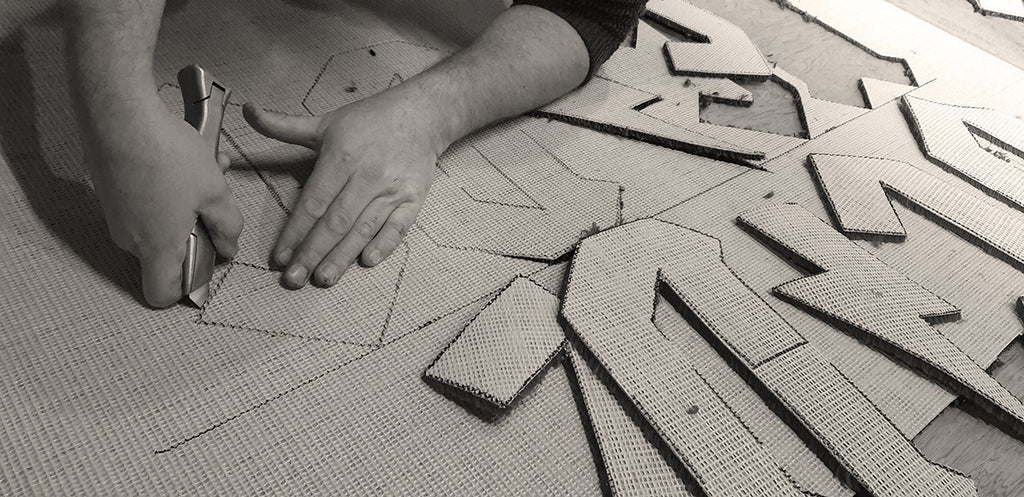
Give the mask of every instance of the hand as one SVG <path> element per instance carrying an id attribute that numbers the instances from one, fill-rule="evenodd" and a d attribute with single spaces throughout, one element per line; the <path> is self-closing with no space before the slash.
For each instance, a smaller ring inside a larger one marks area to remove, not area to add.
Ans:
<path id="1" fill-rule="evenodd" d="M 215 158 L 209 146 L 192 127 L 157 102 L 131 122 L 101 131 L 93 131 L 85 146 L 95 185 L 113 242 L 140 260 L 144 298 L 153 307 L 168 307 L 182 297 L 181 280 L 186 241 L 197 217 L 201 217 L 219 254 L 230 259 L 237 251 L 237 242 L 244 220 L 222 175 L 230 161 L 223 155 Z"/>
<path id="2" fill-rule="evenodd" d="M 360 255 L 363 265 L 373 266 L 381 262 L 399 245 L 421 209 L 432 178 L 438 155 L 445 148 L 432 122 L 436 116 L 418 106 L 417 98 L 403 98 L 399 92 L 387 91 L 319 116 L 292 116 L 258 109 L 247 103 L 242 112 L 255 130 L 271 138 L 307 147 L 319 153 L 316 164 L 274 249 L 274 260 L 285 268 L 282 281 L 288 288 L 302 288 L 310 278 L 320 286 L 332 286 Z"/>

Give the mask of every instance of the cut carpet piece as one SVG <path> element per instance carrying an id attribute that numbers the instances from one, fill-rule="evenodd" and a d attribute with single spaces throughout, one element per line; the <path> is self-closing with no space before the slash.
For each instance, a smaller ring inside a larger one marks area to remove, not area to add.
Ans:
<path id="1" fill-rule="evenodd" d="M 735 216 L 754 207 L 779 202 L 798 202 L 820 218 L 829 219 L 829 209 L 808 168 L 808 153 L 867 155 L 896 158 L 981 196 L 977 191 L 942 170 L 923 156 L 895 100 L 769 163 L 772 175 L 756 172 L 744 174 L 657 217 L 720 238 L 727 262 L 764 300 L 773 301 L 772 287 L 805 275 L 737 225 Z M 961 308 L 968 319 L 941 324 L 940 330 L 979 364 L 987 367 L 1005 346 L 1021 334 L 1021 321 L 1008 304 L 1024 289 L 1024 275 L 936 222 L 936 217 L 925 211 L 907 209 L 893 203 L 909 235 L 901 243 L 856 242 L 885 263 Z M 848 377 L 908 436 L 917 435 L 954 397 L 949 391 L 793 305 L 773 306 Z M 998 215 L 1017 215 L 1010 206 L 989 199 Z M 1000 486 L 995 476 L 978 475 L 979 485 Z M 996 431 L 1006 445 L 1020 443 Z M 946 428 L 931 426 L 927 430 L 940 431 Z M 935 456 L 944 463 L 951 460 Z"/>
<path id="2" fill-rule="evenodd" d="M 749 106 L 753 98 L 751 92 L 727 78 L 720 78 L 689 76 L 681 76 L 673 73 L 665 56 L 664 47 L 669 38 L 650 26 L 648 21 L 641 20 L 637 27 L 635 47 L 622 46 L 613 53 L 607 61 L 597 69 L 595 76 L 618 82 L 627 86 L 653 92 L 673 95 L 681 91 L 697 91 L 703 98 L 716 102 L 744 106 Z"/>
<path id="3" fill-rule="evenodd" d="M 959 318 L 959 310 L 881 262 L 796 204 L 771 204 L 740 215 L 739 220 L 770 244 L 819 274 L 780 285 L 773 291 L 831 322 L 839 321 L 842 327 L 870 345 L 905 363 L 980 407 L 993 424 L 1020 438 L 1024 438 L 1024 405 L 938 330 L 928 325 L 923 319 Z"/>
<path id="4" fill-rule="evenodd" d="M 907 236 L 898 216 L 888 201 L 887 195 L 891 194 L 935 217 L 946 228 L 1002 258 L 1015 267 L 1024 269 L 1024 214 L 999 205 L 967 187 L 957 185 L 927 173 L 908 163 L 889 159 L 821 154 L 811 154 L 808 159 L 827 201 L 843 232 L 852 236 L 902 238 Z"/>
<path id="5" fill-rule="evenodd" d="M 568 348 L 569 363 L 581 397 L 581 409 L 588 424 L 607 479 L 606 483 L 612 495 L 625 497 L 638 496 L 674 496 L 687 497 L 691 495 L 683 479 L 674 466 L 682 467 L 678 460 L 669 462 L 664 454 L 647 438 L 642 427 L 631 416 L 628 405 L 620 401 L 610 389 L 610 385 L 601 380 L 600 375 L 589 366 L 581 353 L 579 344 L 571 342 Z"/>
<path id="6" fill-rule="evenodd" d="M 605 132 L 681 150 L 695 154 L 759 167 L 757 163 L 774 157 L 800 144 L 802 140 L 791 137 L 702 122 L 699 116 L 699 107 L 709 101 L 749 107 L 753 101 L 750 91 L 725 78 L 710 78 L 674 75 L 667 64 L 662 47 L 669 39 L 643 21 L 638 24 L 636 48 L 621 47 L 599 68 L 594 77 L 587 85 L 542 108 L 534 114 Z M 737 160 L 736 151 L 746 153 L 756 152 L 762 157 Z"/>
<path id="7" fill-rule="evenodd" d="M 660 283 L 655 302 L 652 320 L 658 331 L 677 348 L 687 351 L 687 356 L 711 386 L 779 463 L 785 473 L 790 475 L 796 486 L 807 494 L 834 497 L 853 497 L 853 492 L 836 478 L 833 473 L 800 437 L 765 403 L 763 399 L 706 339 L 688 318 L 683 316 L 674 305 L 678 298 L 672 296 L 668 288 Z"/>
<path id="8" fill-rule="evenodd" d="M 858 85 L 865 103 L 868 108 L 873 109 L 900 97 L 909 92 L 914 90 L 916 87 L 865 77 L 858 80 Z"/>
<path id="9" fill-rule="evenodd" d="M 699 155 L 740 163 L 764 158 L 764 153 L 726 142 L 696 131 L 668 123 L 643 113 L 644 106 L 661 100 L 661 96 L 634 88 L 597 76 L 581 88 L 533 112 L 534 115 L 555 119 L 582 126 Z M 689 92 L 687 100 L 678 103 L 685 113 L 696 117 L 698 106 L 698 96 L 696 92 Z"/>
<path id="10" fill-rule="evenodd" d="M 574 258 L 562 313 L 580 338 L 684 464 L 708 495 L 717 495 L 721 488 L 715 473 L 692 463 L 717 449 L 693 448 L 698 455 L 679 449 L 685 446 L 677 433 L 687 416 L 677 410 L 688 401 L 683 392 L 673 392 L 662 381 L 678 384 L 670 364 L 690 364 L 685 351 L 674 347 L 651 323 L 651 297 L 659 281 L 665 281 L 680 301 L 676 304 L 704 336 L 795 430 L 850 484 L 878 496 L 929 495 L 977 495 L 972 480 L 926 461 L 903 435 L 848 379 L 748 287 L 723 263 L 720 244 L 712 237 L 660 221 L 646 220 L 624 225 L 583 240 Z M 767 478 L 778 469 L 777 462 L 748 453 L 725 464 L 743 464 Z M 785 493 L 784 480 L 764 480 L 765 485 L 781 485 L 772 492 Z M 746 495 L 752 490 L 734 486 L 732 495 Z"/>
<path id="11" fill-rule="evenodd" d="M 672 240 L 653 240 L 643 234 L 643 226 L 652 222 L 639 221 L 583 239 L 573 260 L 562 313 L 586 347 L 595 357 L 708 496 L 741 495 L 802 495 L 781 471 L 773 459 L 741 423 L 732 411 L 689 364 L 685 351 L 669 347 L 651 321 L 654 285 L 658 271 L 646 260 L 651 250 L 671 248 Z M 748 476 L 744 478 L 733 477 L 741 471 Z"/>
<path id="12" fill-rule="evenodd" d="M 415 225 L 404 240 L 410 251 L 394 301 L 393 308 L 381 341 L 386 344 L 450 312 L 483 295 L 499 290 L 518 274 L 530 274 L 546 267 L 545 263 L 524 259 L 504 257 L 475 250 L 463 249 L 440 246 L 430 239 L 421 227 Z M 377 296 L 382 306 L 386 297 Z"/>
<path id="13" fill-rule="evenodd" d="M 435 172 L 435 180 L 418 222 L 436 243 L 446 246 L 478 250 L 495 254 L 543 260 L 555 260 L 570 251 L 579 239 L 580 233 L 596 225 L 601 228 L 613 226 L 619 218 L 619 190 L 617 184 L 583 178 L 575 174 L 525 130 L 523 117 L 476 133 L 460 141 L 443 154 L 440 160 L 443 164 L 455 156 L 456 164 L 474 160 L 483 160 L 501 174 L 503 184 L 511 184 L 530 198 L 537 206 L 525 206 L 502 202 L 475 201 L 466 190 L 442 172 L 447 166 Z"/>
<path id="14" fill-rule="evenodd" d="M 704 76 L 720 76 L 762 80 L 767 79 L 771 74 L 771 69 L 766 60 L 743 31 L 731 23 L 711 13 L 680 0 L 652 0 L 647 3 L 647 17 L 670 28 L 689 35 L 699 41 L 694 43 L 668 42 L 664 47 L 676 73 Z"/>
<path id="15" fill-rule="evenodd" d="M 1024 122 L 989 109 L 939 103 L 908 95 L 902 98 L 903 108 L 907 119 L 925 154 L 945 167 L 951 172 L 988 193 L 1011 203 L 1024 210 L 1024 132 Z"/>
<path id="16" fill-rule="evenodd" d="M 466 326 L 425 371 L 425 378 L 456 388 L 490 404 L 497 409 L 507 409 L 536 376 L 542 371 L 561 350 L 565 337 L 558 319 L 559 299 L 528 278 L 520 277 L 514 280 Z"/>

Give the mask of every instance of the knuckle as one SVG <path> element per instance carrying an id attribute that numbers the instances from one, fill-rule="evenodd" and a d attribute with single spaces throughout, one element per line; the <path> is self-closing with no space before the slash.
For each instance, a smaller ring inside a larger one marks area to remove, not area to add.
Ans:
<path id="1" fill-rule="evenodd" d="M 354 232 L 359 236 L 363 238 L 369 238 L 376 234 L 375 225 L 372 220 L 368 220 L 358 223 L 354 228 Z"/>
<path id="2" fill-rule="evenodd" d="M 410 223 L 407 223 L 399 221 L 389 221 L 387 224 L 389 231 L 395 232 L 400 239 L 406 236 L 410 228 Z"/>
<path id="3" fill-rule="evenodd" d="M 406 183 L 401 185 L 397 193 L 399 194 L 401 198 L 408 200 L 418 200 L 425 194 L 424 190 L 419 185 L 412 183 Z"/>
<path id="4" fill-rule="evenodd" d="M 327 207 L 327 203 L 321 199 L 315 196 L 311 196 L 305 199 L 302 204 L 303 211 L 310 216 L 314 218 L 320 218 L 326 211 Z"/>
<path id="5" fill-rule="evenodd" d="M 328 230 L 334 234 L 339 235 L 343 235 L 348 232 L 351 222 L 348 215 L 343 212 L 330 215 L 326 219 L 325 225 Z"/>
<path id="6" fill-rule="evenodd" d="M 384 178 L 383 172 L 377 168 L 368 168 L 370 169 L 365 169 L 360 172 L 357 177 L 362 183 L 367 184 L 378 184 L 382 182 Z"/>
<path id="7" fill-rule="evenodd" d="M 348 148 L 341 148 L 337 153 L 336 159 L 339 163 L 344 164 L 351 164 L 355 163 L 358 159 L 358 155 L 352 150 Z"/>

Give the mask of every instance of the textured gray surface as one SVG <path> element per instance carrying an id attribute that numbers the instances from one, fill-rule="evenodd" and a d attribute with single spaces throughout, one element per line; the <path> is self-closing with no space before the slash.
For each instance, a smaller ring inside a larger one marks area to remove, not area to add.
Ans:
<path id="1" fill-rule="evenodd" d="M 616 223 L 654 216 L 709 233 L 721 241 L 727 264 L 841 370 L 908 436 L 922 429 L 952 398 L 949 393 L 770 294 L 771 288 L 802 274 L 735 225 L 737 214 L 767 203 L 798 202 L 820 218 L 829 216 L 805 161 L 809 153 L 886 157 L 902 161 L 984 200 L 982 193 L 925 158 L 894 102 L 862 114 L 811 141 L 698 123 L 700 132 L 767 151 L 764 172 L 556 122 L 525 117 L 491 133 L 524 132 L 549 155 L 543 160 L 490 164 L 469 154 L 441 162 L 433 202 L 451 192 L 466 211 L 461 219 L 444 209 L 426 210 L 398 253 L 378 270 L 350 270 L 335 290 L 285 291 L 267 264 L 268 251 L 311 166 L 309 152 L 263 139 L 244 124 L 237 105 L 228 109 L 224 145 L 235 161 L 227 176 L 248 222 L 239 258 L 220 267 L 209 306 L 200 311 L 181 307 L 155 312 L 140 306 L 136 264 L 110 243 L 83 169 L 66 90 L 59 13 L 42 4 L 8 3 L 1 8 L 0 93 L 0 253 L 3 259 L 0 350 L 0 494 L 336 493 L 593 494 L 600 491 L 599 473 L 562 359 L 542 371 L 509 412 L 490 422 L 478 418 L 422 381 L 423 371 L 492 297 L 519 274 L 532 275 L 556 294 L 564 273 L 564 258 L 579 237 Z M 504 4 L 478 1 L 309 4 L 269 1 L 181 2 L 165 21 L 157 61 L 157 80 L 170 83 L 178 68 L 195 61 L 236 91 L 236 100 L 294 113 L 324 110 L 386 85 L 424 65 L 421 56 L 450 52 L 471 39 Z M 921 215 L 896 206 L 908 239 L 900 243 L 857 243 L 887 264 L 962 309 L 963 320 L 935 326 L 980 365 L 986 366 L 1021 329 L 1012 305 L 1024 290 L 1022 273 Z M 793 3 L 877 52 L 906 57 L 923 87 L 913 91 L 924 99 L 991 107 L 1011 116 L 1022 115 L 1020 71 L 884 4 L 867 0 L 852 12 L 847 4 L 800 0 Z M 673 387 L 703 392 L 710 404 L 730 406 L 734 422 L 749 427 L 761 444 L 724 446 L 722 452 L 749 450 L 779 461 L 801 488 L 832 496 L 847 492 L 794 434 L 669 306 L 656 305 L 658 330 L 679 334 L 704 351 L 696 367 L 665 372 L 691 377 L 693 383 Z M 552 207 L 550 224 L 485 208 L 499 199 L 534 217 L 531 200 Z M 691 122 L 697 110 L 651 106 L 645 110 L 670 124 Z M 375 65 L 367 46 L 420 47 Z M 519 246 L 510 248 L 478 227 L 505 227 Z M 778 477 L 742 481 L 734 476 L 722 486 L 765 488 Z M 728 83 L 700 82 L 727 91 L 735 100 L 744 94 Z M 178 90 L 166 85 L 162 93 L 173 105 Z M 1020 214 L 1007 205 L 985 201 L 994 209 Z M 356 92 L 345 91 L 349 78 L 359 78 Z M 754 435 L 740 430 L 732 434 L 748 442 Z"/>

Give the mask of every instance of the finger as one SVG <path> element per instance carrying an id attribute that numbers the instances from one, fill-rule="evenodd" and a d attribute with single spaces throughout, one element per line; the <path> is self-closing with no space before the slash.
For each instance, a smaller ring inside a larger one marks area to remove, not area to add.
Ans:
<path id="1" fill-rule="evenodd" d="M 284 274 L 284 283 L 290 288 L 299 288 L 304 285 L 315 269 L 332 249 L 353 231 L 364 233 L 368 230 L 373 229 L 368 235 L 367 242 L 380 226 L 374 228 L 368 225 L 361 215 L 377 194 L 371 183 L 353 177 L 336 197 L 324 214 L 314 225 L 299 247 Z"/>
<path id="2" fill-rule="evenodd" d="M 394 208 L 393 200 L 381 197 L 372 201 L 360 215 L 352 229 L 326 256 L 316 269 L 313 279 L 315 283 L 321 286 L 333 286 L 355 261 L 359 255 L 379 231 Z"/>
<path id="3" fill-rule="evenodd" d="M 216 159 L 222 173 L 227 171 L 230 167 L 231 161 L 230 157 L 226 153 L 220 152 L 217 155 Z"/>
<path id="4" fill-rule="evenodd" d="M 322 217 L 348 181 L 348 177 L 342 175 L 330 154 L 322 154 L 318 159 L 312 173 L 306 182 L 273 250 L 274 260 L 280 266 L 290 265 L 298 246 L 304 241 L 317 222 Z"/>
<path id="5" fill-rule="evenodd" d="M 373 267 L 383 261 L 399 246 L 413 224 L 422 206 L 420 201 L 402 203 L 391 213 L 388 219 L 372 241 L 363 249 L 361 259 L 364 265 Z"/>
<path id="6" fill-rule="evenodd" d="M 206 209 L 201 210 L 199 214 L 209 234 L 218 254 L 227 259 L 231 259 L 237 254 L 238 248 L 237 242 L 244 226 L 244 219 L 229 191 L 226 195 L 222 195 L 220 199 Z"/>
<path id="7" fill-rule="evenodd" d="M 143 291 L 145 299 L 151 306 L 158 308 L 168 307 L 180 300 L 182 294 L 181 289 L 182 265 L 185 255 L 185 242 L 183 239 L 177 248 L 161 251 L 140 260 L 142 275 Z"/>
<path id="8" fill-rule="evenodd" d="M 318 147 L 320 138 L 319 127 L 321 118 L 317 116 L 298 116 L 256 108 L 250 101 L 243 105 L 243 114 L 245 118 L 254 129 L 265 136 L 281 141 L 314 149 Z"/>

